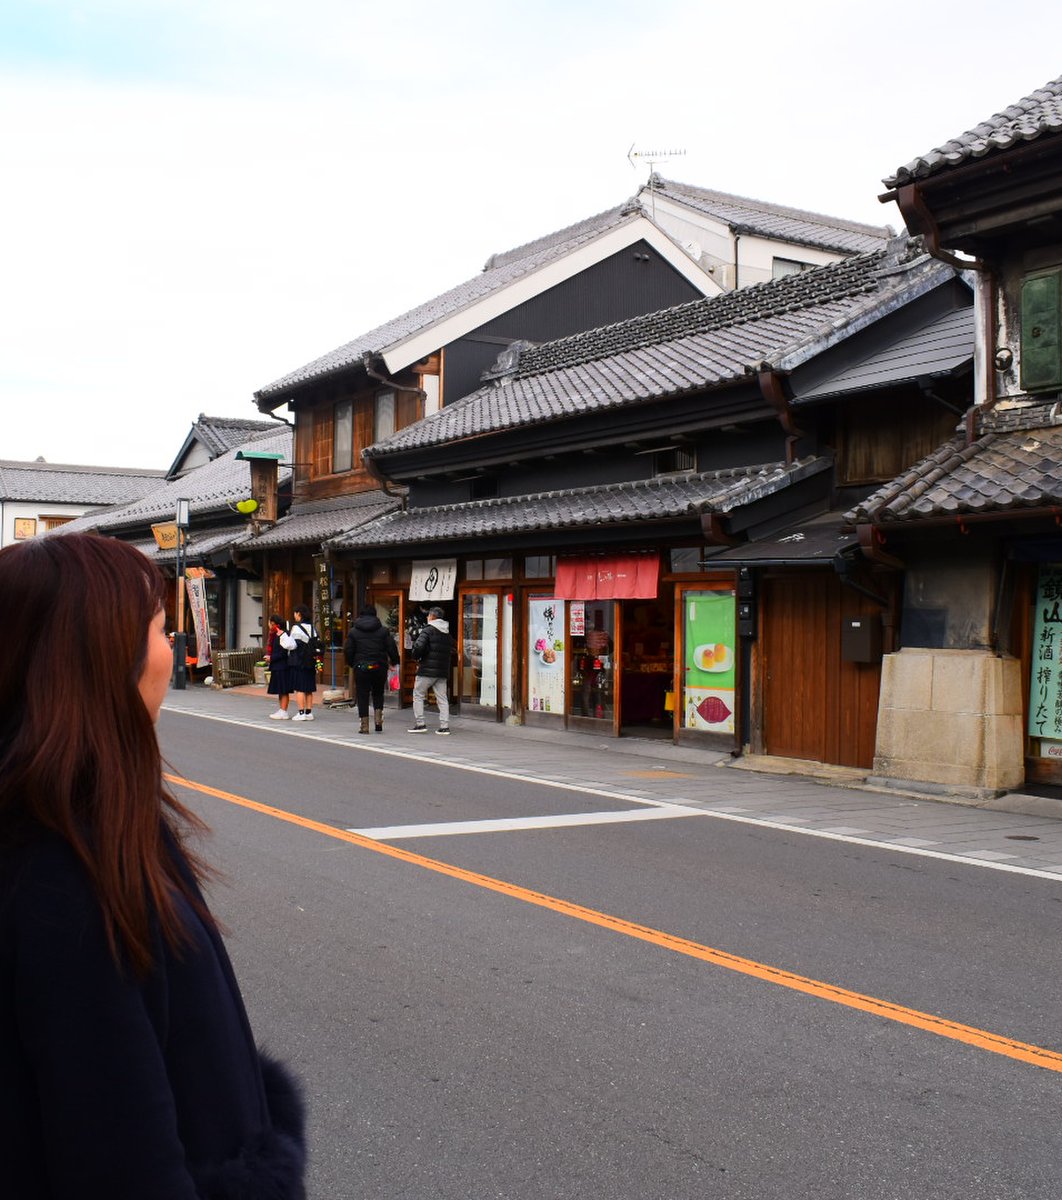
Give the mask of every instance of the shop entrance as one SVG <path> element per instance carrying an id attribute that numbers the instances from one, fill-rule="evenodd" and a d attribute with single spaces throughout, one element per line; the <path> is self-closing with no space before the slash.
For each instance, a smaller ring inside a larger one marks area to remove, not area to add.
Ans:
<path id="1" fill-rule="evenodd" d="M 672 737 L 674 725 L 673 709 L 674 653 L 674 587 L 669 583 L 662 583 L 656 599 L 631 599 L 621 601 L 620 706 L 619 722 L 621 735 Z"/>

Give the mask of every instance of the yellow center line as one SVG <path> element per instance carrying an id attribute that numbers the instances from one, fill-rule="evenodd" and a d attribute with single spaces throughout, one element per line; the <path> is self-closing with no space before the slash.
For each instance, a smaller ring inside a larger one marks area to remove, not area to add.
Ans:
<path id="1" fill-rule="evenodd" d="M 1062 1073 L 1062 1053 L 983 1030 L 752 960 L 539 892 L 428 857 L 268 805 L 171 774 L 164 775 L 166 782 L 237 805 L 340 841 L 469 883 L 687 956 L 805 994 L 907 1025 L 987 1051 L 1040 1067 Z"/>

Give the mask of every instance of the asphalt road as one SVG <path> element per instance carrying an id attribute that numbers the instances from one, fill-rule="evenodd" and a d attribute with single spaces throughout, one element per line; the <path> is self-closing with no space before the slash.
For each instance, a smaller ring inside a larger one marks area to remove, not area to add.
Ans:
<path id="1" fill-rule="evenodd" d="M 175 790 L 214 830 L 203 852 L 224 874 L 211 891 L 259 1038 L 301 1073 L 311 1102 L 312 1200 L 427 1198 L 727 1200 L 1030 1200 L 1062 1196 L 1062 1031 L 1059 1024 L 1061 882 L 694 816 L 370 841 L 344 830 L 638 809 L 615 800 L 165 712 L 159 734 L 172 769 L 192 781 L 308 821 L 310 826 L 184 787 Z"/>

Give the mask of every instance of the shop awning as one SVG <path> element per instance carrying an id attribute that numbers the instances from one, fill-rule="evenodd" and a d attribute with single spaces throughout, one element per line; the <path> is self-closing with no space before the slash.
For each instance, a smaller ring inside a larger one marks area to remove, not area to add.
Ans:
<path id="1" fill-rule="evenodd" d="M 583 600 L 606 599 L 653 599 L 657 597 L 659 578 L 659 554 L 655 553 L 622 555 L 564 556 L 558 558 L 554 596 L 559 599 Z"/>

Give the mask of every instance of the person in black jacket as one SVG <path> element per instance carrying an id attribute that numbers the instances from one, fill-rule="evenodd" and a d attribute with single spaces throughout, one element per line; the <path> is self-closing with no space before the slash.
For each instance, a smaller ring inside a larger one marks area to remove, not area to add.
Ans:
<path id="1" fill-rule="evenodd" d="M 426 733 L 425 715 L 425 701 L 429 690 L 434 694 L 438 708 L 439 724 L 436 734 L 449 735 L 449 706 L 447 690 L 454 644 L 443 609 L 433 606 L 428 613 L 427 623 L 414 642 L 410 653 L 419 662 L 413 693 L 413 725 L 408 731 L 412 733 Z"/>
<path id="2" fill-rule="evenodd" d="M 206 869 L 183 841 L 206 827 L 165 790 L 154 724 L 169 685 L 173 654 L 165 632 L 164 581 L 156 566 L 132 545 L 89 534 L 36 538 L 0 549 L 0 612 L 19 653 L 0 659 L 0 1193 L 18 1200 L 305 1200 L 304 1114 L 298 1088 L 286 1069 L 259 1053 L 223 941 L 199 887 Z"/>
<path id="3" fill-rule="evenodd" d="M 389 666 L 398 666 L 399 654 L 394 638 L 386 627 L 381 623 L 373 605 L 364 605 L 352 625 L 344 645 L 344 653 L 347 664 L 353 669 L 361 734 L 369 734 L 369 706 L 370 694 L 374 711 L 376 732 L 382 732 L 384 691 Z"/>

